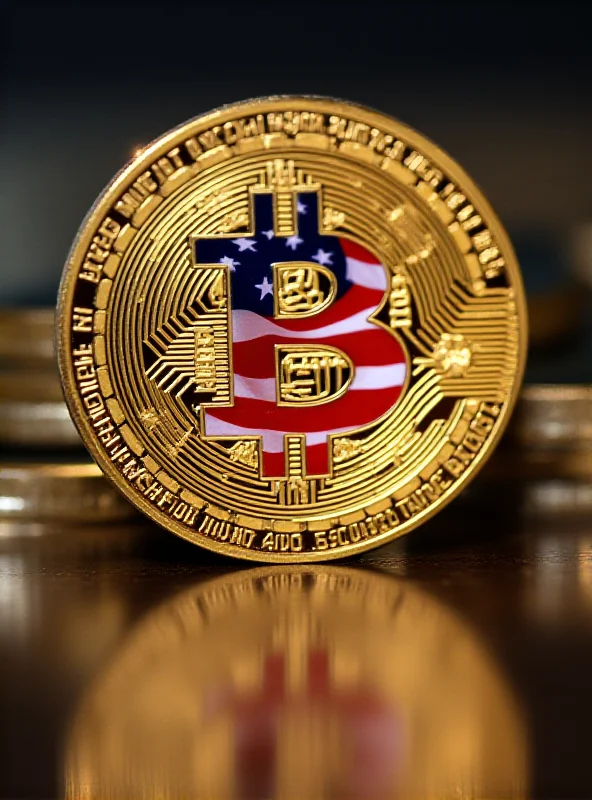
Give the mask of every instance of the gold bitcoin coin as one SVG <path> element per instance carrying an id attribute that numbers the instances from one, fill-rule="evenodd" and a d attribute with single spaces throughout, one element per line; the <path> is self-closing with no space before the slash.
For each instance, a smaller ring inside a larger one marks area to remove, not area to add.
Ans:
<path id="1" fill-rule="evenodd" d="M 452 499 L 475 473 L 501 435 L 519 389 L 526 352 L 525 302 L 518 266 L 505 232 L 476 186 L 452 160 L 419 134 L 379 113 L 341 102 L 315 98 L 275 97 L 222 108 L 171 131 L 141 152 L 103 192 L 77 237 L 61 284 L 58 320 L 62 379 L 73 416 L 93 457 L 135 505 L 168 530 L 213 550 L 258 561 L 318 561 L 360 552 L 408 532 Z"/>

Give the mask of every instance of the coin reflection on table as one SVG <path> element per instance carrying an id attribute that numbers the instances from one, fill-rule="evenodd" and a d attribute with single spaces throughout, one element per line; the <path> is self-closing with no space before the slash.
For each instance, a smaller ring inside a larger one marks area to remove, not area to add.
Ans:
<path id="1" fill-rule="evenodd" d="M 526 791 L 528 752 L 525 724 L 509 686 L 477 635 L 440 603 L 411 584 L 353 569 L 292 567 L 257 569 L 217 578 L 183 593 L 143 619 L 79 704 L 66 750 L 66 787 L 69 800 L 142 797 L 177 798 L 316 798 L 523 797 Z"/>

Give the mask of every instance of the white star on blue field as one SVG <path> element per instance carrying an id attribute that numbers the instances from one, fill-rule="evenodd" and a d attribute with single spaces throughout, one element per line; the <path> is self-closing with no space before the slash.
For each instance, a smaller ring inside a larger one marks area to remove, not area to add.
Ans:
<path id="1" fill-rule="evenodd" d="M 296 261 L 311 261 L 331 270 L 337 279 L 337 297 L 343 295 L 352 284 L 346 279 L 346 261 L 338 236 L 318 234 L 319 211 L 317 194 L 313 192 L 299 194 L 297 198 L 297 229 L 296 234 L 288 237 L 274 235 L 272 194 L 256 194 L 254 198 L 255 232 L 253 236 L 237 233 L 235 238 L 219 237 L 201 238 L 195 241 L 196 266 L 218 263 L 228 265 L 231 274 L 232 309 L 246 309 L 267 317 L 273 317 L 273 263 Z"/>

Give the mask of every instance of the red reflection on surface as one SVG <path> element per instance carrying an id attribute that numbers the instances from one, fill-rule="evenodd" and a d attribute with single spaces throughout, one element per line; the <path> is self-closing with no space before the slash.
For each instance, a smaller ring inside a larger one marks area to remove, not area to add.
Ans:
<path id="1" fill-rule="evenodd" d="M 277 781 L 278 743 L 281 727 L 288 717 L 332 722 L 338 730 L 338 751 L 332 751 L 330 742 L 321 756 L 329 762 L 337 756 L 339 768 L 337 777 L 329 768 L 323 776 L 324 796 L 350 800 L 383 797 L 387 790 L 393 791 L 392 779 L 401 757 L 400 727 L 392 709 L 385 704 L 376 693 L 364 687 L 336 688 L 332 682 L 327 651 L 317 650 L 309 653 L 306 660 L 306 675 L 302 690 L 296 691 L 288 689 L 286 656 L 282 653 L 272 653 L 264 659 L 262 686 L 257 691 L 247 694 L 221 692 L 214 712 L 229 712 L 234 720 L 236 796 L 242 800 L 253 800 L 274 795 Z"/>

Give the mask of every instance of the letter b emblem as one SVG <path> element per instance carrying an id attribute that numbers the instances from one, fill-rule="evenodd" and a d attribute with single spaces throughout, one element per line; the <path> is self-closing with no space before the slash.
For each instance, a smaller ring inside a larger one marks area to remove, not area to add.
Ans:
<path id="1" fill-rule="evenodd" d="M 408 362 L 399 339 L 371 318 L 382 302 L 387 288 L 387 271 L 369 251 L 349 239 L 320 232 L 317 192 L 298 192 L 293 198 L 296 223 L 292 235 L 279 235 L 271 193 L 254 193 L 254 230 L 251 234 L 194 239 L 196 265 L 224 265 L 228 270 L 230 307 L 232 404 L 205 404 L 203 417 L 206 437 L 234 437 L 243 442 L 251 437 L 261 437 L 262 477 L 282 477 L 293 472 L 289 466 L 300 458 L 302 476 L 326 476 L 333 471 L 328 439 L 331 434 L 350 434 L 378 420 L 396 403 L 405 382 Z"/>

